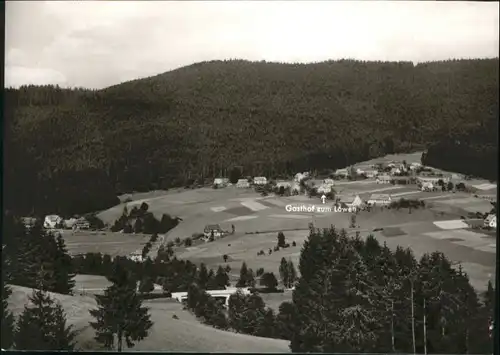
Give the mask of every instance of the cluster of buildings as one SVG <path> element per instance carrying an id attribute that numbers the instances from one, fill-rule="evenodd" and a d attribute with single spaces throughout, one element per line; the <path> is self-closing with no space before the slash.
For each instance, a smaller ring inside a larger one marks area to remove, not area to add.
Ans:
<path id="1" fill-rule="evenodd" d="M 45 216 L 42 224 L 43 228 L 50 230 L 59 229 L 88 230 L 91 226 L 89 221 L 83 217 L 77 218 L 64 219 L 58 215 L 53 214 Z M 26 228 L 30 229 L 35 225 L 38 219 L 33 217 L 24 217 L 21 219 Z"/>
<path id="2" fill-rule="evenodd" d="M 366 206 L 387 206 L 393 201 L 390 194 L 372 194 L 369 198 L 365 200 L 361 199 L 359 195 L 351 195 L 339 196 L 334 205 L 341 208 L 350 209 L 360 209 Z"/>

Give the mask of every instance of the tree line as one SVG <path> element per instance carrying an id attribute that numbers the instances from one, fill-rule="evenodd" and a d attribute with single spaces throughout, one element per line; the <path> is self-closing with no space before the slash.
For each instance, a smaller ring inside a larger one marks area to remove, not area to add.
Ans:
<path id="1" fill-rule="evenodd" d="M 385 154 L 410 151 L 431 145 L 428 158 L 440 167 L 448 164 L 434 153 L 442 150 L 431 146 L 459 136 L 461 149 L 451 145 L 445 151 L 455 155 L 453 170 L 485 175 L 492 157 L 491 149 L 481 148 L 497 145 L 489 125 L 498 117 L 498 59 L 481 60 L 455 60 L 417 64 L 402 62 L 367 62 L 348 60 L 331 61 L 306 65 L 240 61 L 217 61 L 200 63 L 156 76 L 125 83 L 101 90 L 63 89 L 47 86 L 33 86 L 5 90 L 6 143 L 5 160 L 9 167 L 4 177 L 9 188 L 5 195 L 6 207 L 24 214 L 33 210 L 38 213 L 83 213 L 103 209 L 117 203 L 116 195 L 120 193 L 161 189 L 185 185 L 187 181 L 205 181 L 221 175 L 228 176 L 235 166 L 244 175 L 264 175 L 269 177 L 314 169 L 335 169 Z M 477 168 L 468 168 L 472 160 L 477 162 Z"/>

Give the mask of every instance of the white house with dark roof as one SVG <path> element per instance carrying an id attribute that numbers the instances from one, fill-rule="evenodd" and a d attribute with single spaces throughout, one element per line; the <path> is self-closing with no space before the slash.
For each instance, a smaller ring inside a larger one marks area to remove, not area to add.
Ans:
<path id="1" fill-rule="evenodd" d="M 391 182 L 391 177 L 388 175 L 385 174 L 377 176 L 376 181 L 377 184 L 390 184 Z"/>
<path id="2" fill-rule="evenodd" d="M 348 195 L 340 197 L 339 203 L 340 207 L 349 208 L 360 208 L 363 203 L 362 199 L 357 195 Z"/>
<path id="3" fill-rule="evenodd" d="M 224 187 L 228 185 L 229 183 L 229 179 L 227 178 L 215 178 L 213 184 L 214 185 L 220 187 Z"/>
<path id="4" fill-rule="evenodd" d="M 492 214 L 490 214 L 485 218 L 484 223 L 484 227 L 496 228 L 497 226 L 496 219 L 497 221 L 496 215 Z"/>
<path id="5" fill-rule="evenodd" d="M 57 228 L 57 226 L 61 224 L 63 220 L 60 216 L 56 215 L 47 215 L 44 220 L 43 227 L 47 229 L 53 229 Z"/>
<path id="6" fill-rule="evenodd" d="M 373 206 L 374 205 L 387 205 L 391 203 L 392 201 L 391 196 L 388 194 L 372 194 L 366 203 Z"/>
<path id="7" fill-rule="evenodd" d="M 328 185 L 334 186 L 332 185 L 334 185 L 334 180 L 330 178 L 325 179 L 323 180 L 323 184 Z"/>
<path id="8" fill-rule="evenodd" d="M 211 237 L 212 233 L 214 237 L 214 238 L 218 238 L 222 236 L 223 232 L 220 226 L 221 225 L 215 224 L 213 225 L 209 225 L 205 226 L 204 231 L 204 239 L 207 240 Z"/>
<path id="9" fill-rule="evenodd" d="M 323 193 L 325 194 L 331 192 L 333 185 L 326 184 L 322 184 L 317 188 L 317 192 L 319 193 Z"/>
<path id="10" fill-rule="evenodd" d="M 378 170 L 374 169 L 367 169 L 364 171 L 364 175 L 365 174 L 367 178 L 372 178 L 376 177 L 379 173 Z"/>
<path id="11" fill-rule="evenodd" d="M 268 178 L 260 176 L 262 177 L 254 177 L 253 182 L 254 185 L 266 185 L 267 183 L 267 179 Z"/>
<path id="12" fill-rule="evenodd" d="M 247 179 L 239 179 L 236 184 L 236 187 L 239 188 L 249 188 L 250 186 L 250 184 Z"/>

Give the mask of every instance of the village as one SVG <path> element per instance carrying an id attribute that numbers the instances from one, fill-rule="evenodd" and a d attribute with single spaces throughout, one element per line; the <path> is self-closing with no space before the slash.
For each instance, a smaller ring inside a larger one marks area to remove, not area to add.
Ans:
<path id="1" fill-rule="evenodd" d="M 139 194 L 132 200 L 128 197 L 122 204 L 93 215 L 66 218 L 53 214 L 45 217 L 42 227 L 63 235 L 71 255 L 83 255 L 90 252 L 98 252 L 127 256 L 135 261 L 143 261 L 154 254 L 162 244 L 174 246 L 178 256 L 195 262 L 206 262 L 210 266 L 229 265 L 233 270 L 233 281 L 237 280 L 237 271 L 242 261 L 257 265 L 268 265 L 269 270 L 276 268 L 278 260 L 271 255 L 276 233 L 283 231 L 290 237 L 290 242 L 300 246 L 311 223 L 318 228 L 326 228 L 333 225 L 361 235 L 373 234 L 382 240 L 390 238 L 390 243 L 397 243 L 391 233 L 403 239 L 414 234 L 419 224 L 426 238 L 453 240 L 456 244 L 474 248 L 487 253 L 495 253 L 496 212 L 493 207 L 496 199 L 496 184 L 424 166 L 418 160 L 419 154 L 404 155 L 408 160 L 390 156 L 329 172 L 299 172 L 289 179 L 273 179 L 262 176 L 240 178 L 232 182 L 226 177 L 215 178 L 210 186 L 199 188 L 180 189 L 152 194 Z M 144 254 L 144 246 L 151 236 L 136 229 L 136 218 L 128 230 L 113 230 L 113 226 L 124 208 L 136 210 L 139 205 L 145 206 L 158 218 L 166 212 L 184 221 L 166 233 L 161 233 Z M 484 287 L 484 280 L 493 276 L 488 272 L 479 278 L 477 284 Z M 447 234 L 451 232 L 458 234 L 469 233 L 464 240 Z M 249 255 L 263 254 L 267 248 L 266 261 L 261 257 L 254 260 Z M 34 224 L 34 219 L 26 217 L 24 221 L 28 227 Z M 288 256 L 297 257 L 298 249 Z M 90 289 L 85 284 L 81 289 Z M 289 254 L 290 250 L 280 252 Z M 442 228 L 445 234 L 438 232 Z"/>

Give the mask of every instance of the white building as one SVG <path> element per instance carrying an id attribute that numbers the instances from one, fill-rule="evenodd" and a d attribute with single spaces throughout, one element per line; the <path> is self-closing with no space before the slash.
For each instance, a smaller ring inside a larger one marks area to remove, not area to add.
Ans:
<path id="1" fill-rule="evenodd" d="M 363 203 L 362 199 L 357 195 L 349 195 L 341 197 L 339 203 L 341 207 L 348 208 L 360 208 Z"/>
<path id="2" fill-rule="evenodd" d="M 229 299 L 231 295 L 235 293 L 239 290 L 244 295 L 250 295 L 251 293 L 248 288 L 242 288 L 226 287 L 226 290 L 209 290 L 205 292 L 214 298 L 223 298 L 225 301 L 225 305 L 228 306 Z M 186 292 L 175 292 L 171 294 L 172 299 L 175 299 L 179 302 L 186 300 L 188 293 Z"/>
<path id="3" fill-rule="evenodd" d="M 207 225 L 204 229 L 204 239 L 207 240 L 211 237 L 212 233 L 214 236 L 214 238 L 218 238 L 222 236 L 223 232 L 220 226 L 221 225 L 216 224 L 214 225 Z"/>
<path id="4" fill-rule="evenodd" d="M 433 191 L 437 190 L 437 187 L 431 182 L 423 182 L 421 186 L 421 191 Z"/>
<path id="5" fill-rule="evenodd" d="M 276 187 L 279 188 L 283 187 L 284 188 L 290 188 L 292 187 L 292 183 L 287 181 L 277 181 L 276 183 Z"/>
<path id="6" fill-rule="evenodd" d="M 239 179 L 237 182 L 236 187 L 239 188 L 249 188 L 250 186 L 250 184 L 247 179 Z"/>
<path id="7" fill-rule="evenodd" d="M 492 214 L 490 214 L 485 218 L 484 223 L 484 227 L 496 228 L 497 226 L 496 219 L 497 221 L 496 215 Z"/>
<path id="8" fill-rule="evenodd" d="M 143 260 L 142 256 L 142 252 L 134 252 L 130 254 L 129 259 L 131 259 L 133 261 L 142 262 Z"/>
<path id="9" fill-rule="evenodd" d="M 391 175 L 394 175 L 401 174 L 401 169 L 398 167 L 392 167 L 391 171 L 390 172 Z"/>
<path id="10" fill-rule="evenodd" d="M 391 183 L 391 177 L 388 175 L 379 175 L 378 177 L 377 175 L 376 182 L 378 184 L 387 184 Z"/>
<path id="11" fill-rule="evenodd" d="M 306 172 L 302 173 L 297 173 L 294 178 L 294 181 L 298 183 L 299 183 L 304 179 L 308 178 L 309 176 L 309 172 Z"/>
<path id="12" fill-rule="evenodd" d="M 43 227 L 47 229 L 53 229 L 57 228 L 57 226 L 61 224 L 63 220 L 60 216 L 56 215 L 47 215 L 44 220 Z"/>
<path id="13" fill-rule="evenodd" d="M 229 183 L 229 179 L 227 178 L 215 178 L 213 184 L 214 185 L 220 187 L 226 187 Z"/>
<path id="14" fill-rule="evenodd" d="M 253 182 L 254 185 L 266 185 L 267 183 L 267 178 L 265 177 L 254 177 Z"/>
<path id="15" fill-rule="evenodd" d="M 319 193 L 323 193 L 325 194 L 331 192 L 332 186 L 333 185 L 322 184 L 317 188 L 317 192 Z"/>
<path id="16" fill-rule="evenodd" d="M 90 224 L 86 219 L 82 217 L 83 218 L 79 218 L 74 224 L 72 228 L 75 229 L 81 230 L 85 230 L 90 229 Z"/>
<path id="17" fill-rule="evenodd" d="M 333 186 L 334 184 L 334 180 L 329 178 L 328 179 L 324 179 L 323 182 L 324 185 L 329 185 Z"/>
<path id="18" fill-rule="evenodd" d="M 372 178 L 376 177 L 379 173 L 377 170 L 373 169 L 368 169 L 364 171 L 364 175 L 365 174 L 367 178 Z"/>
<path id="19" fill-rule="evenodd" d="M 390 195 L 388 194 L 372 194 L 369 199 L 368 198 L 367 204 L 372 206 L 377 205 L 386 205 L 390 204 L 392 200 Z"/>

